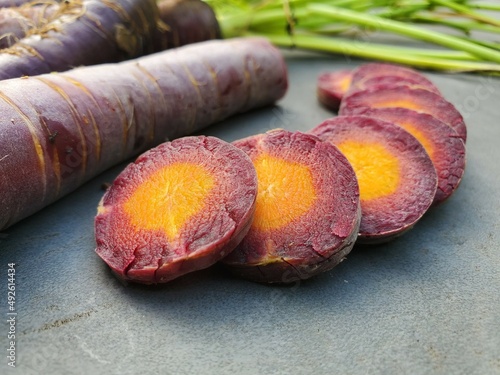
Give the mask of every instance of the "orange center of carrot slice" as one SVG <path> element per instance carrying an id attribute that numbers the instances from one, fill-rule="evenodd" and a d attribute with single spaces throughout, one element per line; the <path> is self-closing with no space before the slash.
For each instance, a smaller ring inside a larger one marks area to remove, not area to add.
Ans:
<path id="1" fill-rule="evenodd" d="M 340 89 L 343 93 L 346 93 L 350 87 L 352 80 L 352 76 L 350 75 L 346 75 L 341 79 L 339 83 Z"/>
<path id="2" fill-rule="evenodd" d="M 142 183 L 137 188 L 124 204 L 124 210 L 136 228 L 150 230 L 162 230 L 169 239 L 174 239 L 189 219 L 204 208 L 207 197 L 214 186 L 214 180 L 210 172 L 202 166 L 190 163 L 178 162 L 162 168 L 152 174 Z"/>
<path id="3" fill-rule="evenodd" d="M 403 128 L 415 137 L 422 145 L 428 154 L 431 158 L 434 152 L 434 147 L 432 142 L 427 138 L 423 132 L 416 127 L 410 124 L 404 122 L 400 123 L 398 121 L 397 125 L 401 126 Z"/>
<path id="4" fill-rule="evenodd" d="M 389 108 L 400 107 L 408 109 L 416 110 L 417 111 L 421 110 L 421 108 L 418 103 L 416 103 L 410 100 L 402 98 L 402 99 L 381 100 L 379 101 L 375 100 L 373 104 L 370 106 L 373 108 Z"/>
<path id="5" fill-rule="evenodd" d="M 367 200 L 375 199 L 389 195 L 395 192 L 399 184 L 400 176 L 399 160 L 380 144 L 374 143 L 350 141 L 345 141 L 338 145 L 339 150 L 343 153 L 351 164 L 357 177 L 360 191 L 360 200 Z"/>
<path id="6" fill-rule="evenodd" d="M 316 193 L 311 172 L 308 166 L 298 163 L 288 161 L 265 154 L 260 156 L 253 162 L 256 169 L 258 181 L 258 193 L 256 201 L 256 210 L 252 226 L 257 229 L 265 231 L 280 228 L 290 223 L 309 211 L 316 199 Z"/>

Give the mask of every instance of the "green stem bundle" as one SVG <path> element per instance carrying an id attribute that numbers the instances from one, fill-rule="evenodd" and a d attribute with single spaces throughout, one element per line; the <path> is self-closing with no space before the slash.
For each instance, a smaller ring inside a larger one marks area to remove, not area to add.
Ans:
<path id="1" fill-rule="evenodd" d="M 267 38 L 276 45 L 286 48 L 295 48 L 332 53 L 347 56 L 398 63 L 420 68 L 458 72 L 456 71 L 500 73 L 499 17 L 500 7 L 475 0 L 342 0 L 256 0 L 245 2 L 237 0 L 215 1 L 205 0 L 215 9 L 224 37 L 259 35 Z M 398 45 L 390 42 L 387 34 L 395 35 L 411 42 L 411 47 Z M 389 41 L 383 43 L 373 41 L 372 35 L 380 35 Z"/>

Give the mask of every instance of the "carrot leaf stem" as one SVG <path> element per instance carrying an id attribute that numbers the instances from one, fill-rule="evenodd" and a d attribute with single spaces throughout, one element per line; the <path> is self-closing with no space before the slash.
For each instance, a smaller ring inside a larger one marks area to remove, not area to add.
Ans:
<path id="1" fill-rule="evenodd" d="M 290 47 L 404 64 L 415 67 L 447 71 L 500 72 L 500 48 L 496 38 L 500 32 L 500 23 L 491 13 L 500 10 L 500 6 L 468 0 L 265 0 L 252 0 L 245 2 L 238 0 L 205 0 L 215 9 L 224 37 L 228 38 L 249 35 L 266 37 L 276 45 L 286 48 Z M 410 41 L 417 47 L 403 47 L 387 35 L 394 35 Z"/>

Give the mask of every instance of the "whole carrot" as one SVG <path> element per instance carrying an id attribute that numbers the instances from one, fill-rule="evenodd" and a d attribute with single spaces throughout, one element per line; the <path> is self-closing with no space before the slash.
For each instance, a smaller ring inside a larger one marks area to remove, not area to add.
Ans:
<path id="1" fill-rule="evenodd" d="M 35 34 L 38 30 L 43 28 L 61 14 L 59 11 L 61 8 L 55 0 L 47 0 L 42 2 L 32 2 L 21 5 L 17 7 L 8 7 L 0 8 L 0 48 L 2 49 L 10 47 L 14 45 L 25 37 L 30 34 Z"/>
<path id="2" fill-rule="evenodd" d="M 0 8 L 9 7 L 14 7 L 19 6 L 26 3 L 30 2 L 32 0 L 0 0 Z"/>
<path id="3" fill-rule="evenodd" d="M 0 79 L 5 79 L 67 70 L 78 66 L 121 61 L 160 51 L 169 48 L 215 38 L 220 35 L 217 21 L 211 8 L 200 0 L 154 0 L 66 0 L 59 3 L 53 0 L 48 2 L 38 1 L 30 2 L 16 8 L 0 8 L 0 47 L 9 47 L 0 50 Z"/>
<path id="4" fill-rule="evenodd" d="M 9 48 L 19 43 L 21 45 L 1 53 L 14 54 L 24 51 L 24 57 L 28 51 L 22 49 L 26 44 L 34 51 L 43 57 L 47 49 L 62 47 L 52 44 L 47 44 L 41 40 L 49 35 L 54 39 L 61 38 L 71 23 L 81 23 L 77 28 L 83 29 L 85 22 L 89 23 L 89 9 L 86 3 L 79 0 L 69 0 L 61 2 L 54 0 L 32 0 L 19 6 L 5 7 L 0 7 L 0 49 Z M 211 7 L 201 0 L 158 0 L 156 4 L 146 2 L 135 4 L 152 9 L 158 8 L 144 19 L 140 19 L 146 26 L 149 22 L 151 26 L 144 30 L 153 32 L 152 39 L 152 45 L 145 52 L 151 49 L 157 51 L 192 43 L 221 37 L 220 29 L 215 15 Z M 117 25 L 116 36 L 108 32 L 111 42 L 115 36 L 118 44 L 126 42 L 126 38 L 132 39 L 139 37 L 134 30 L 128 30 L 129 24 L 124 15 L 129 12 L 124 9 L 120 10 L 120 1 L 99 0 L 106 6 L 122 12 L 124 22 Z M 95 18 L 96 24 L 102 28 L 113 31 L 113 20 L 103 14 L 100 19 Z M 49 63 L 56 67 L 61 63 L 61 59 L 54 56 L 55 60 Z M 86 43 L 98 43 L 106 40 L 93 38 Z M 86 61 L 80 61 L 80 65 L 88 65 Z M 17 60 L 17 64 L 23 62 L 22 58 Z M 94 55 L 97 51 L 91 51 Z"/>
<path id="5" fill-rule="evenodd" d="M 155 50 L 162 50 L 201 41 L 213 39 L 220 39 L 222 36 L 218 21 L 212 8 L 206 2 L 199 0 L 158 0 L 158 6 L 160 15 L 161 25 L 159 25 L 157 35 L 155 39 Z"/>
<path id="6" fill-rule="evenodd" d="M 279 51 L 263 38 L 217 40 L 198 43 L 124 62 L 84 67 L 65 72 L 0 81 L 0 187 L 0 230 L 4 229 L 62 197 L 101 172 L 166 140 L 192 133 L 232 115 L 275 102 L 285 94 L 287 86 L 286 66 Z"/>
<path id="7" fill-rule="evenodd" d="M 90 65 L 107 62 L 114 62 L 137 57 L 153 52 L 154 38 L 159 15 L 155 0 L 71 0 L 60 3 L 58 11 L 60 15 L 42 28 L 38 28 L 37 32 L 24 38 L 9 48 L 1 50 L 0 57 L 0 79 L 16 78 L 25 75 L 34 75 L 66 70 L 83 65 Z"/>

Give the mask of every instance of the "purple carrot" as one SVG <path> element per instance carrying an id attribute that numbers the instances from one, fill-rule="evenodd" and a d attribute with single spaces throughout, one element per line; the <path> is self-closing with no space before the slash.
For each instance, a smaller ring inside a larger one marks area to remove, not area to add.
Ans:
<path id="1" fill-rule="evenodd" d="M 157 51 L 192 43 L 221 37 L 220 29 L 215 14 L 209 5 L 200 0 L 159 0 L 157 4 L 159 15 L 159 20 L 153 18 L 150 20 L 154 26 L 154 35 L 153 50 Z M 55 31 L 54 26 L 61 22 L 58 18 L 67 15 L 71 12 L 75 14 L 82 11 L 81 7 L 82 3 L 74 0 L 60 3 L 54 0 L 34 0 L 17 7 L 0 8 L 0 49 L 11 47 L 18 42 L 22 44 L 26 42 L 23 38 L 33 35 L 44 35 L 49 30 Z M 32 41 L 31 47 L 37 49 L 37 43 Z M 52 33 L 51 37 L 58 36 Z"/>
<path id="2" fill-rule="evenodd" d="M 106 62 L 113 62 L 142 55 L 153 52 L 153 38 L 158 18 L 158 10 L 155 0 L 84 0 L 82 1 L 72 1 L 62 4 L 65 8 L 61 15 L 53 22 L 48 24 L 45 29 L 23 39 L 10 48 L 2 50 L 0 56 L 0 79 L 4 79 L 66 70 L 83 65 L 91 65 Z"/>
<path id="3" fill-rule="evenodd" d="M 33 0 L 0 0 L 0 8 L 12 7 L 16 7 L 26 3 L 28 3 Z"/>
<path id="4" fill-rule="evenodd" d="M 157 44 L 155 49 L 160 50 L 206 40 L 221 38 L 221 31 L 215 14 L 213 10 L 208 4 L 198 0 L 159 0 L 158 6 L 162 23 L 159 28 L 156 40 Z"/>
<path id="5" fill-rule="evenodd" d="M 59 5 L 56 1 L 45 1 L 45 2 L 25 4 L 18 7 L 10 7 L 0 8 L 0 49 L 2 49 L 10 47 L 28 35 L 35 33 L 39 29 L 44 27 L 54 19 L 52 18 L 58 15 Z"/>
<path id="6" fill-rule="evenodd" d="M 0 204 L 0 230 L 4 229 L 62 197 L 105 170 L 138 154 L 164 141 L 192 133 L 232 115 L 275 102 L 285 94 L 287 86 L 286 66 L 280 52 L 266 40 L 258 38 L 207 41 L 119 63 L 84 67 L 65 72 L 0 81 Z"/>

